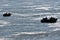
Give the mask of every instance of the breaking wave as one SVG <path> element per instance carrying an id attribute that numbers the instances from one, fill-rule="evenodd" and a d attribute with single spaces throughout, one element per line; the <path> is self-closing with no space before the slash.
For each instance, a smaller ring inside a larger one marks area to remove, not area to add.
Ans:
<path id="1" fill-rule="evenodd" d="M 38 35 L 43 36 L 48 36 L 48 33 L 46 32 L 19 32 L 21 33 L 12 34 L 13 37 L 22 36 L 40 36 Z"/>

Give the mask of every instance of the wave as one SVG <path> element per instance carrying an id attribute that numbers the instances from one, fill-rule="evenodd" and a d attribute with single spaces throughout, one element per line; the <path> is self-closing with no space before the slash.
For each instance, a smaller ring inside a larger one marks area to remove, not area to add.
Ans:
<path id="1" fill-rule="evenodd" d="M 25 7 L 29 8 L 32 8 L 37 7 L 35 5 L 33 6 L 21 6 L 27 8 Z"/>
<path id="2" fill-rule="evenodd" d="M 48 33 L 46 32 L 19 32 L 21 33 L 12 34 L 16 36 L 23 35 L 48 35 Z"/>
<path id="3" fill-rule="evenodd" d="M 49 27 L 53 27 L 58 28 L 60 27 L 60 22 L 55 23 L 49 24 L 48 23 Z"/>
<path id="4" fill-rule="evenodd" d="M 48 17 L 48 18 L 52 16 L 53 17 L 57 18 L 60 13 L 52 13 L 54 14 L 50 13 L 43 13 L 33 14 L 31 13 L 25 14 L 13 13 L 13 17 L 15 14 L 15 16 L 19 16 L 25 18 L 25 19 L 36 20 L 40 20 L 44 17 Z M 19 17 L 18 19 L 20 19 Z"/>
<path id="5" fill-rule="evenodd" d="M 36 13 L 32 14 L 34 13 L 23 14 L 13 13 L 13 15 L 24 16 L 32 16 L 36 15 L 34 16 L 39 15 L 37 16 L 44 15 L 60 15 L 60 13 L 52 13 L 54 14 L 50 13 L 40 13 L 34 14 Z"/>
<path id="6" fill-rule="evenodd" d="M 50 10 L 48 9 L 52 7 L 38 7 L 40 8 L 36 8 L 34 9 L 39 9 L 48 10 Z"/>
<path id="7" fill-rule="evenodd" d="M 4 26 L 9 24 L 11 22 L 3 21 L 5 20 L 0 20 L 0 26 Z"/>
<path id="8" fill-rule="evenodd" d="M 57 29 L 53 29 L 53 31 L 59 31 L 60 29 L 60 28 L 55 28 Z"/>
<path id="9" fill-rule="evenodd" d="M 4 4 L 1 6 L 9 6 L 9 4 Z"/>
<path id="10" fill-rule="evenodd" d="M 13 13 L 13 15 L 20 16 L 29 16 L 29 14 L 23 14 Z"/>
<path id="11" fill-rule="evenodd" d="M 0 38 L 0 40 L 6 40 L 4 38 Z"/>
<path id="12" fill-rule="evenodd" d="M 0 40 L 14 40 L 10 38 L 0 37 Z"/>
<path id="13" fill-rule="evenodd" d="M 49 23 L 48 26 L 49 27 L 53 29 L 51 30 L 52 32 L 59 31 L 60 31 L 60 22 L 58 21 L 55 23 Z"/>
<path id="14" fill-rule="evenodd" d="M 58 17 L 57 15 L 43 15 L 45 16 L 41 15 L 34 15 L 30 18 L 33 18 L 30 20 L 40 20 L 45 17 L 47 17 L 49 19 L 51 17 L 59 18 Z"/>

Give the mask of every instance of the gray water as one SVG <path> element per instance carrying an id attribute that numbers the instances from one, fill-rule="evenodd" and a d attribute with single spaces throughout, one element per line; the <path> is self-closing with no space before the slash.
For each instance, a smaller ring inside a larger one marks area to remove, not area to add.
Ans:
<path id="1" fill-rule="evenodd" d="M 60 40 L 60 0 L 0 0 L 0 40 Z M 41 23 L 40 21 L 43 17 L 47 17 L 45 16 L 50 17 L 52 16 L 58 18 L 57 22 L 55 23 Z M 3 17 L 3 13 L 6 13 L 4 12 L 9 12 L 13 15 L 9 17 Z"/>

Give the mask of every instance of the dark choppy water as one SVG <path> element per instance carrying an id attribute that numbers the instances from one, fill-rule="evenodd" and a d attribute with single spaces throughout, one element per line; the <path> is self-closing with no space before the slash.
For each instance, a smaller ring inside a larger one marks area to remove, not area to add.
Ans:
<path id="1" fill-rule="evenodd" d="M 60 40 L 60 0 L 0 0 L 0 40 Z M 46 17 L 46 16 L 50 17 L 51 16 L 57 17 L 58 19 L 57 23 L 42 23 L 40 22 L 41 18 Z M 4 17 L 2 16 L 4 12 L 11 12 L 12 14 L 12 16 L 8 17 Z"/>

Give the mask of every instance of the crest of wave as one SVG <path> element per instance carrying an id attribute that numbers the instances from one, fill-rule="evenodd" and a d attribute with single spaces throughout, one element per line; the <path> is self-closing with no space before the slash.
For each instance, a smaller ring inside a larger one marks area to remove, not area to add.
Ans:
<path id="1" fill-rule="evenodd" d="M 47 32 L 18 32 L 16 33 L 11 35 L 10 37 L 15 37 L 26 36 L 39 36 L 43 37 L 48 36 L 49 33 Z"/>

